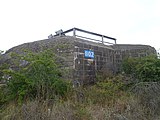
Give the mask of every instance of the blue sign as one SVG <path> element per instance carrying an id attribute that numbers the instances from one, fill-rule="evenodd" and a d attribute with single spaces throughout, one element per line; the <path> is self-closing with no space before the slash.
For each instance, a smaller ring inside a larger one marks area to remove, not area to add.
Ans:
<path id="1" fill-rule="evenodd" d="M 94 51 L 90 50 L 85 50 L 84 53 L 84 57 L 87 58 L 94 59 Z"/>

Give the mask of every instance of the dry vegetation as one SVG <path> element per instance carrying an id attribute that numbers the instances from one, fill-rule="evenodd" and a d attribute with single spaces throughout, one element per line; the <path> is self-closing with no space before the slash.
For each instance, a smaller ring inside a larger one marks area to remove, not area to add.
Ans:
<path id="1" fill-rule="evenodd" d="M 126 74 L 122 74 L 114 75 L 103 70 L 103 73 L 99 73 L 97 76 L 97 81 L 94 85 L 77 87 L 78 88 L 72 88 L 70 83 L 64 82 L 61 78 L 62 74 L 58 67 L 50 56 L 50 54 L 42 54 L 35 55 L 32 59 L 29 55 L 32 64 L 24 69 L 20 69 L 20 71 L 4 71 L 6 75 L 7 74 L 12 75 L 11 79 L 6 86 L 0 86 L 0 119 L 5 120 L 160 120 L 160 83 L 159 85 L 160 77 L 160 60 L 155 58 L 137 59 L 125 61 L 124 69 Z M 3 76 L 3 71 L 4 70 L 0 70 L 1 76 Z"/>
<path id="2" fill-rule="evenodd" d="M 4 120 L 160 120 L 160 101 L 159 97 L 160 89 L 158 83 L 149 83 L 139 84 L 132 89 L 132 92 L 126 91 L 123 90 L 123 85 L 119 86 L 113 82 L 103 81 L 104 82 L 99 82 L 95 85 L 88 87 L 79 88 L 75 89 L 69 94 L 67 99 L 63 100 L 59 98 L 50 100 L 38 101 L 40 100 L 27 101 L 21 105 L 15 104 L 18 102 L 11 102 L 2 106 L 0 117 Z M 121 79 L 122 76 L 119 76 L 115 78 Z M 121 83 L 118 80 L 117 82 Z M 107 90 L 109 87 L 109 91 Z"/>

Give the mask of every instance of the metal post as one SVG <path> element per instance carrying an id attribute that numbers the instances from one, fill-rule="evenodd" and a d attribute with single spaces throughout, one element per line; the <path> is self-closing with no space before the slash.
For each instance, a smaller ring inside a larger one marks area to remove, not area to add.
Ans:
<path id="1" fill-rule="evenodd" d="M 104 38 L 102 34 L 102 44 L 104 44 Z"/>
<path id="2" fill-rule="evenodd" d="M 76 37 L 76 30 L 77 29 L 73 28 L 73 36 Z"/>

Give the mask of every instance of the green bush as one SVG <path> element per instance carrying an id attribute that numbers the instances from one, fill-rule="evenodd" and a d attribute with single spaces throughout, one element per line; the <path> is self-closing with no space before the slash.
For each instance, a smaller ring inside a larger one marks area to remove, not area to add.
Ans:
<path id="1" fill-rule="evenodd" d="M 138 59 L 136 58 L 127 58 L 123 60 L 122 65 L 122 70 L 127 74 L 134 74 L 136 69 L 136 65 L 138 64 Z"/>
<path id="2" fill-rule="evenodd" d="M 11 70 L 7 69 L 3 71 L 5 75 L 10 76 L 8 83 L 7 81 L 8 97 L 9 95 L 8 100 L 18 100 L 18 103 L 22 103 L 24 100 L 31 99 L 45 100 L 49 99 L 53 99 L 58 96 L 61 97 L 65 97 L 65 96 L 70 88 L 71 88 L 69 82 L 62 80 L 62 73 L 63 69 L 58 65 L 56 61 L 56 57 L 52 51 L 48 50 L 46 50 L 46 51 L 38 53 L 34 53 L 28 52 L 25 53 L 25 56 L 17 56 L 18 59 L 15 60 L 22 61 L 26 61 L 27 65 L 23 65 L 22 67 L 21 65 L 17 66 L 21 69 L 13 70 Z"/>
<path id="3" fill-rule="evenodd" d="M 116 75 L 118 76 L 115 76 L 111 78 L 106 79 L 102 81 L 98 82 L 94 85 L 86 89 L 85 94 L 86 97 L 88 102 L 90 102 L 94 104 L 106 105 L 104 104 L 112 105 L 109 103 L 112 103 L 118 98 L 122 95 L 124 88 L 125 85 L 122 80 L 123 79 L 121 75 Z"/>
<path id="4" fill-rule="evenodd" d="M 123 71 L 127 74 L 129 74 L 133 76 L 138 79 L 139 79 L 139 82 L 155 82 L 160 81 L 160 59 L 156 58 L 158 57 L 152 56 L 146 56 L 148 57 L 138 58 L 129 58 L 124 60 L 122 65 Z"/>

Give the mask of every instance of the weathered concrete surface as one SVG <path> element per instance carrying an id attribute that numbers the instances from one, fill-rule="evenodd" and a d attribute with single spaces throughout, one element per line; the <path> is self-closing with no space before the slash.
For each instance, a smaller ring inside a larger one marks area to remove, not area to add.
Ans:
<path id="1" fill-rule="evenodd" d="M 153 54 L 157 55 L 156 54 L 156 52 L 155 48 L 148 45 L 140 45 L 124 44 L 116 44 L 111 47 L 114 49 L 114 64 L 116 67 L 115 66 L 115 71 L 119 71 L 123 59 L 129 57 L 142 57 L 147 56 Z"/>
<path id="2" fill-rule="evenodd" d="M 105 69 L 114 70 L 113 60 L 114 50 L 111 46 L 107 46 L 102 44 L 88 41 L 76 38 L 74 44 L 75 47 L 74 52 L 74 60 L 75 64 L 74 71 L 74 79 L 77 83 L 77 81 L 81 84 L 87 84 L 93 82 L 95 82 L 95 78 L 96 72 L 101 70 L 105 68 Z M 84 50 L 90 50 L 94 51 L 94 59 L 88 59 L 84 57 Z"/>
<path id="3" fill-rule="evenodd" d="M 62 37 L 56 37 L 52 39 L 49 39 L 27 43 L 14 47 L 9 50 L 3 56 L 3 60 L 2 58 L 1 63 L 8 61 L 12 59 L 10 55 L 11 52 L 15 52 L 19 54 L 23 54 L 25 50 L 29 50 L 34 52 L 38 52 L 42 51 L 46 49 L 51 49 L 59 56 L 63 58 L 65 62 L 64 67 L 65 67 L 70 70 L 69 75 L 68 75 L 70 79 L 72 79 L 74 84 L 77 85 L 84 84 L 88 84 L 95 81 L 95 76 L 97 71 L 104 70 L 109 70 L 113 72 L 115 72 L 119 71 L 122 60 L 126 57 L 141 57 L 146 56 L 152 54 L 156 54 L 156 52 L 154 48 L 150 46 L 144 45 L 133 45 L 117 44 L 109 46 L 98 43 L 93 42 L 84 40 L 77 38 L 68 36 L 64 36 Z M 92 50 L 94 53 L 94 59 L 89 59 L 84 57 L 84 51 L 87 50 Z"/>

